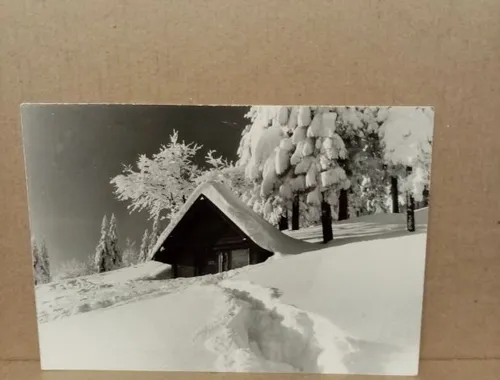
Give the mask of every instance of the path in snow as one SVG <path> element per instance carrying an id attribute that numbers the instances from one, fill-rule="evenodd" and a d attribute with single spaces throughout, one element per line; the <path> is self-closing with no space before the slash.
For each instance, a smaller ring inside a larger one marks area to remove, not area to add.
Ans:
<path id="1" fill-rule="evenodd" d="M 225 303 L 221 303 L 218 311 L 213 314 L 213 320 L 207 323 L 197 334 L 198 338 L 205 347 L 217 355 L 215 365 L 216 371 L 229 372 L 268 372 L 339 373 L 361 373 L 368 374 L 387 373 L 389 364 L 393 375 L 408 368 L 408 350 L 398 346 L 382 343 L 363 340 L 350 336 L 331 321 L 324 317 L 281 302 L 281 291 L 276 288 L 264 287 L 247 281 L 225 280 L 214 286 L 221 288 L 225 295 Z"/>
<path id="2" fill-rule="evenodd" d="M 222 319 L 219 315 L 198 334 L 204 339 L 207 348 L 218 355 L 216 366 L 218 371 L 241 372 L 266 372 L 349 373 L 343 360 L 355 351 L 343 332 L 331 322 L 322 317 L 280 302 L 280 293 L 278 289 L 266 288 L 249 282 L 226 280 L 218 284 L 226 296 L 226 303 L 221 311 Z"/>

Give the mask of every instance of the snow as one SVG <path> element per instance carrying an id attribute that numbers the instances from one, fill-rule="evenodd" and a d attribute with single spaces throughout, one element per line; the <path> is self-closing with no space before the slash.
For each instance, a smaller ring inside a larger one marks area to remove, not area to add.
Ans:
<path id="1" fill-rule="evenodd" d="M 276 151 L 275 172 L 279 175 L 283 174 L 289 167 L 290 165 L 289 154 L 287 150 L 280 148 L 279 147 Z"/>
<path id="2" fill-rule="evenodd" d="M 317 168 L 315 164 L 311 164 L 313 165 L 310 165 L 305 178 L 306 182 L 306 187 L 315 187 L 317 184 Z"/>
<path id="3" fill-rule="evenodd" d="M 300 127 L 304 127 L 308 126 L 311 122 L 311 112 L 310 107 L 305 106 L 301 106 L 298 110 L 298 126 Z"/>
<path id="4" fill-rule="evenodd" d="M 314 150 L 314 141 L 312 138 L 308 137 L 304 140 L 301 151 L 303 157 L 304 156 L 305 157 L 313 154 Z"/>
<path id="5" fill-rule="evenodd" d="M 239 164 L 246 165 L 247 175 L 250 178 L 255 179 L 259 177 L 259 173 L 263 170 L 263 166 L 267 159 L 272 156 L 276 148 L 278 147 L 283 136 L 283 131 L 279 125 L 268 126 L 267 123 L 253 123 L 249 131 L 244 137 L 245 145 L 249 145 L 246 151 L 245 149 L 246 154 L 241 157 Z"/>
<path id="6" fill-rule="evenodd" d="M 405 214 L 380 214 L 334 223 L 335 240 L 327 245 L 312 245 L 316 250 L 296 255 L 278 255 L 263 263 L 218 274 L 194 278 L 168 279 L 170 266 L 150 261 L 133 267 L 102 274 L 36 286 L 42 368 L 47 369 L 141 370 L 149 371 L 288 372 L 353 374 L 417 375 L 418 366 L 428 209 L 416 211 L 417 233 L 405 232 Z M 297 238 L 313 241 L 321 237 L 317 226 L 287 233 Z M 306 244 L 293 240 L 301 247 Z"/>
<path id="7" fill-rule="evenodd" d="M 407 165 L 412 166 L 417 159 L 421 154 L 421 148 L 426 152 L 430 152 L 431 148 L 429 143 L 432 139 L 433 135 L 433 113 L 428 109 L 422 109 L 414 107 L 391 107 L 388 111 L 386 120 L 380 129 L 382 136 L 382 140 L 385 146 L 386 154 L 386 158 L 390 163 Z"/>
<path id="8" fill-rule="evenodd" d="M 212 202 L 217 207 L 256 244 L 262 248 L 272 252 L 286 254 L 294 254 L 318 248 L 310 244 L 296 240 L 284 234 L 251 209 L 239 198 L 221 183 L 213 182 L 207 182 L 198 186 L 169 225 L 162 233 L 158 239 L 157 243 L 150 253 L 150 257 L 157 251 L 178 223 L 193 204 L 200 196 L 204 196 Z"/>
<path id="9" fill-rule="evenodd" d="M 318 186 L 311 191 L 307 193 L 306 202 L 310 205 L 319 206 L 321 203 L 321 195 Z"/>

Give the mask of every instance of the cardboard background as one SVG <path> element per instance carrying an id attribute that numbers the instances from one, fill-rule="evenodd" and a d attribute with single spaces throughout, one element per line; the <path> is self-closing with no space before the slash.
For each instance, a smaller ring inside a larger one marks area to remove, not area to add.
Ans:
<path id="1" fill-rule="evenodd" d="M 273 0 L 183 0 L 99 1 L 40 0 L 0 1 L 0 379 L 162 379 L 195 380 L 207 378 L 289 378 L 289 375 L 250 375 L 145 373 L 43 373 L 38 370 L 38 347 L 29 248 L 28 214 L 20 129 L 19 106 L 21 102 L 75 102 L 257 104 L 387 104 L 436 106 L 432 188 L 421 354 L 421 379 L 499 379 L 500 373 L 500 131 L 498 123 L 500 119 L 500 1 L 315 0 L 301 1 Z M 334 379 L 363 377 L 329 376 Z"/>

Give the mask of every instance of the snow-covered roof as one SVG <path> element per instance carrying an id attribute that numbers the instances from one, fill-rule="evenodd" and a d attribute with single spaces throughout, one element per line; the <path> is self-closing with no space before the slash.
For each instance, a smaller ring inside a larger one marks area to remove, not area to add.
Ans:
<path id="1" fill-rule="evenodd" d="M 315 244 L 310 243 L 295 239 L 283 233 L 276 228 L 255 212 L 230 190 L 225 185 L 213 181 L 209 181 L 202 184 L 197 187 L 177 214 L 159 237 L 157 243 L 149 253 L 150 258 L 157 252 L 176 226 L 199 197 L 203 195 L 217 207 L 244 233 L 256 244 L 260 247 L 271 252 L 285 255 L 288 254 L 294 254 L 317 248 Z"/>

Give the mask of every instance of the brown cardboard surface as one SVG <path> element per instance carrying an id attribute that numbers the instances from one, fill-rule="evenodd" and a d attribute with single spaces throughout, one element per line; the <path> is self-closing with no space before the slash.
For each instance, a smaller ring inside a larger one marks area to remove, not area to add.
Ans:
<path id="1" fill-rule="evenodd" d="M 37 368 L 38 348 L 29 248 L 28 214 L 20 129 L 19 106 L 21 102 L 105 102 L 245 104 L 388 104 L 437 106 L 433 157 L 433 189 L 429 231 L 421 356 L 421 379 L 500 379 L 500 157 L 499 100 L 500 92 L 500 3 L 496 1 L 462 1 L 350 0 L 334 1 L 240 0 L 184 1 L 146 0 L 138 2 L 89 0 L 84 2 L 46 0 L 0 1 L 0 190 L 0 354 L 2 379 L 44 378 L 118 379 L 203 378 L 204 374 L 40 374 Z M 237 375 L 210 375 L 233 379 Z"/>
<path id="2" fill-rule="evenodd" d="M 181 380 L 221 379 L 226 380 L 277 380 L 281 379 L 304 380 L 322 379 L 345 380 L 412 380 L 416 377 L 382 376 L 366 376 L 350 375 L 338 376 L 316 375 L 290 375 L 234 374 L 194 373 L 173 373 L 150 372 L 146 373 L 128 372 L 70 372 L 66 371 L 58 372 L 47 371 L 42 373 L 38 369 L 38 362 L 0 362 L 0 379 L 60 380 L 72 379 L 77 380 L 106 380 L 110 379 L 131 380 L 141 379 L 156 380 L 174 379 Z M 422 362 L 420 379 L 437 379 L 468 380 L 472 379 L 491 380 L 497 380 L 500 372 L 500 361 L 495 359 L 482 361 L 470 360 L 435 361 L 427 360 Z"/>

